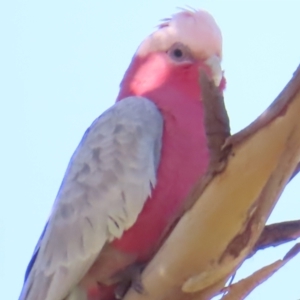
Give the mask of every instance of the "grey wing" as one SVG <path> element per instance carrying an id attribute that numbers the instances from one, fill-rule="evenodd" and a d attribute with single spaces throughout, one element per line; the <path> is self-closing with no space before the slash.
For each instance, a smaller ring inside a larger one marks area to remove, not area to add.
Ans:
<path id="1" fill-rule="evenodd" d="M 163 119 L 155 104 L 145 98 L 139 97 L 129 97 L 117 103 L 97 119 L 87 131 L 71 159 L 53 207 L 47 227 L 41 240 L 37 256 L 30 269 L 19 300 L 63 300 L 71 290 L 78 283 L 94 262 L 105 243 L 121 236 L 123 232 L 134 224 L 146 201 L 156 183 L 156 173 L 159 162 L 163 127 Z"/>

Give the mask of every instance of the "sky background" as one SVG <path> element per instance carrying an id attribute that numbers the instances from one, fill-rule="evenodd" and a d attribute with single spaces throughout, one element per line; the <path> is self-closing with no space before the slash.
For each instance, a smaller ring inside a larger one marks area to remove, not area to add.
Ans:
<path id="1" fill-rule="evenodd" d="M 215 18 L 222 30 L 224 43 L 223 53 L 224 57 L 223 64 L 227 80 L 225 99 L 233 134 L 247 125 L 261 113 L 279 93 L 291 77 L 300 61 L 299 15 L 300 1 L 242 1 L 149 0 L 105 1 L 101 0 L 69 1 L 19 1 L 1 1 L 0 8 L 0 120 L 1 140 L 0 155 L 1 165 L 0 256 L 0 298 L 7 300 L 17 299 L 21 288 L 25 269 L 47 218 L 71 156 L 86 129 L 97 116 L 114 103 L 120 81 L 139 43 L 152 32 L 161 19 L 175 12 L 177 7 L 188 6 L 207 9 Z M 300 254 L 268 281 L 249 296 L 250 300 L 270 299 L 275 300 L 300 300 Z M 296 219 L 300 219 L 300 175 L 286 189 L 269 219 L 269 223 Z M 244 277 L 257 269 L 282 257 L 293 244 L 262 252 L 247 262 L 237 274 L 236 279 Z"/>

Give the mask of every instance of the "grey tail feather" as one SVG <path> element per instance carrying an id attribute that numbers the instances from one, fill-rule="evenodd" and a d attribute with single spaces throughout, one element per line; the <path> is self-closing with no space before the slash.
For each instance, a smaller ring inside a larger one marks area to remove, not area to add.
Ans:
<path id="1" fill-rule="evenodd" d="M 47 228 L 48 224 L 48 222 L 47 222 L 44 228 L 36 246 L 34 250 L 34 252 L 25 272 L 25 276 L 24 283 L 25 283 L 31 271 L 36 259 L 38 254 L 41 241 L 43 238 Z"/>

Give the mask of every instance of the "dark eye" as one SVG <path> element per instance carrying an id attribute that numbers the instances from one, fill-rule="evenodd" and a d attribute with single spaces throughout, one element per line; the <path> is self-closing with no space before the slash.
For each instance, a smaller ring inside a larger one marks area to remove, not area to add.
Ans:
<path id="1" fill-rule="evenodd" d="M 167 52 L 168 54 L 171 59 L 176 62 L 189 62 L 193 61 L 192 55 L 188 47 L 180 43 L 175 43 Z"/>
<path id="2" fill-rule="evenodd" d="M 182 50 L 177 48 L 178 49 L 173 50 L 173 55 L 178 58 L 180 58 L 184 55 L 183 54 Z"/>

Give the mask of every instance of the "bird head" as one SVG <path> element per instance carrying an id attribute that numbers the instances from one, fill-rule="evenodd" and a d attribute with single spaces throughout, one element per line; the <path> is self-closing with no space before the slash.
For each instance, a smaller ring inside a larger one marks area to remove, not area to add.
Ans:
<path id="1" fill-rule="evenodd" d="M 127 94 L 134 95 L 141 95 L 146 96 L 156 90 L 162 90 L 165 86 L 169 91 L 172 86 L 180 92 L 187 92 L 195 97 L 199 92 L 198 81 L 199 83 L 199 68 L 204 69 L 215 83 L 215 85 L 223 89 L 225 85 L 225 81 L 221 67 L 222 53 L 222 37 L 221 32 L 213 17 L 207 12 L 203 10 L 183 10 L 166 19 L 158 26 L 157 30 L 147 37 L 141 44 L 137 50 L 121 84 L 121 90 L 119 99 Z"/>

